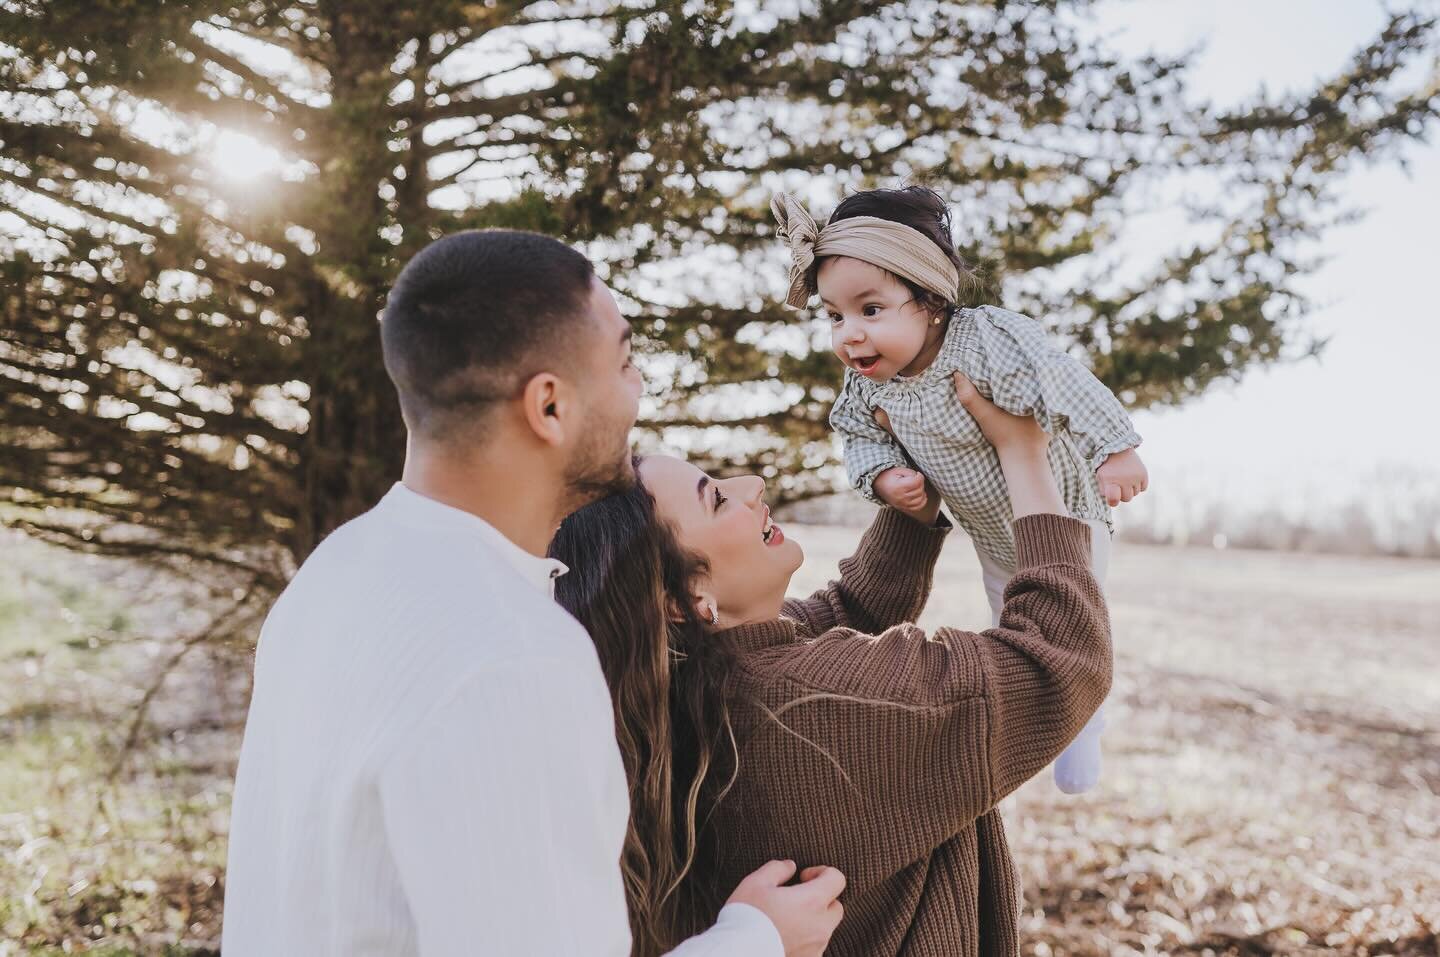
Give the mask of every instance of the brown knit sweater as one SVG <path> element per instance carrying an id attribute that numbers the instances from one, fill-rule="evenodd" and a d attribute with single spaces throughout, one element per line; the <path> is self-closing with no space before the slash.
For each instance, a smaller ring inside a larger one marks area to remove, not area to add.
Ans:
<path id="1" fill-rule="evenodd" d="M 884 507 L 852 556 L 840 563 L 841 578 L 805 600 L 787 600 L 781 619 L 732 629 L 743 655 L 736 690 L 764 707 L 737 707 L 741 772 L 716 814 L 721 887 L 730 887 L 771 858 L 837 866 L 846 876 L 845 915 L 826 954 L 835 956 L 1016 955 L 1019 888 L 996 803 L 1059 756 L 1102 702 L 1109 690 L 1112 658 L 1106 607 L 1090 568 L 1089 528 L 1080 521 L 1053 515 L 1030 516 L 1015 522 L 1018 571 L 1007 587 L 1000 628 L 977 634 L 943 627 L 930 637 L 913 624 L 930 595 L 934 565 L 949 528 L 929 528 Z"/>

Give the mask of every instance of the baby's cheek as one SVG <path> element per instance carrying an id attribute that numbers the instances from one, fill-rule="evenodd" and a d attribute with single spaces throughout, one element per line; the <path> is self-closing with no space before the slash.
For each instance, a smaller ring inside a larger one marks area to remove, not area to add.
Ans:
<path id="1" fill-rule="evenodd" d="M 890 316 L 874 322 L 869 332 L 871 340 L 877 351 L 893 359 L 905 350 L 905 331 L 902 324 L 895 322 Z"/>

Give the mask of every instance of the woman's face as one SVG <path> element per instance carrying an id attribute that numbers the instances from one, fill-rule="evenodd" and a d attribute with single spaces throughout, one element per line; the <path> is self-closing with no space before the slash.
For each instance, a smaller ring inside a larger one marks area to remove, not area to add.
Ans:
<path id="1" fill-rule="evenodd" d="M 709 619 L 710 608 L 718 608 L 722 627 L 778 617 L 792 573 L 804 562 L 802 549 L 769 520 L 769 510 L 763 501 L 764 481 L 755 475 L 713 480 L 696 466 L 677 458 L 656 455 L 642 459 L 638 471 L 640 481 L 654 498 L 659 515 L 672 525 L 682 545 L 706 559 L 711 569 L 708 578 L 695 586 L 702 617 Z"/>

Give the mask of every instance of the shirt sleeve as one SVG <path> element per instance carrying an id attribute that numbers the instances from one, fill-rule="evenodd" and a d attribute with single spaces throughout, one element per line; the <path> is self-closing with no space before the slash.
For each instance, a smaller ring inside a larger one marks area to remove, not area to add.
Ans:
<path id="1" fill-rule="evenodd" d="M 783 942 L 776 927 L 764 913 L 752 906 L 740 903 L 731 903 L 722 908 L 715 925 L 704 933 L 688 940 L 668 953 L 667 957 L 784 957 Z"/>
<path id="2" fill-rule="evenodd" d="M 847 369 L 841 392 L 829 415 L 830 426 L 842 437 L 844 462 L 850 484 L 868 500 L 877 504 L 884 504 L 873 492 L 874 479 L 882 472 L 893 467 L 909 467 L 910 463 L 894 438 L 874 420 L 873 411 L 860 393 L 855 375 Z"/>
<path id="3" fill-rule="evenodd" d="M 1138 446 L 1142 441 L 1120 401 L 1081 362 L 1051 344 L 1039 322 L 1020 314 L 988 306 L 975 311 L 977 333 L 981 347 L 973 380 L 981 391 L 989 394 L 996 404 L 1014 414 L 1031 415 L 1051 433 L 1068 430 L 1093 471 L 1109 454 Z"/>
<path id="4" fill-rule="evenodd" d="M 593 662 L 525 661 L 503 663 L 469 679 L 435 707 L 382 765 L 378 782 L 387 837 L 417 929 L 419 952 L 424 957 L 457 957 L 474 954 L 480 933 L 487 951 L 521 957 L 562 954 L 628 957 L 631 941 L 619 862 L 629 795 L 613 730 L 613 712 L 602 674 Z"/>

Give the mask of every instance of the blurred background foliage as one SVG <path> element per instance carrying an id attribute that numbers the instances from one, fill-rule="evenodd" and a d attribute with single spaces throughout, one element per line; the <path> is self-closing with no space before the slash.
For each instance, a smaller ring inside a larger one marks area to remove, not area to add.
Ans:
<path id="1" fill-rule="evenodd" d="M 840 376 L 818 323 L 779 304 L 786 261 L 769 225 L 768 198 L 779 187 L 800 191 L 822 216 L 846 190 L 918 180 L 954 203 L 958 247 L 983 275 L 982 297 L 1039 317 L 1133 407 L 1182 402 L 1249 368 L 1316 350 L 1298 280 L 1318 264 L 1314 241 L 1338 218 L 1332 187 L 1350 166 L 1425 133 L 1437 111 L 1434 20 L 1398 9 L 1378 35 L 1360 39 L 1348 65 L 1310 90 L 1217 109 L 1186 91 L 1187 57 L 1118 57 L 1083 29 L 1088 2 L 566 3 L 338 0 L 233 3 L 118 0 L 6 0 L 0 4 L 0 383 L 0 490 L 12 500 L 4 521 L 38 537 L 84 550 L 211 569 L 228 591 L 270 596 L 325 534 L 375 501 L 400 472 L 403 427 L 379 358 L 377 319 L 388 285 L 408 257 L 433 238 L 460 229 L 501 225 L 548 231 L 582 247 L 596 260 L 639 332 L 651 390 L 641 426 L 653 440 L 687 447 L 703 467 L 764 473 L 782 502 L 833 488 L 835 451 L 824 420 Z M 1120 262 L 1112 247 L 1136 201 L 1192 174 L 1217 186 L 1189 204 L 1194 228 L 1140 272 Z"/>

